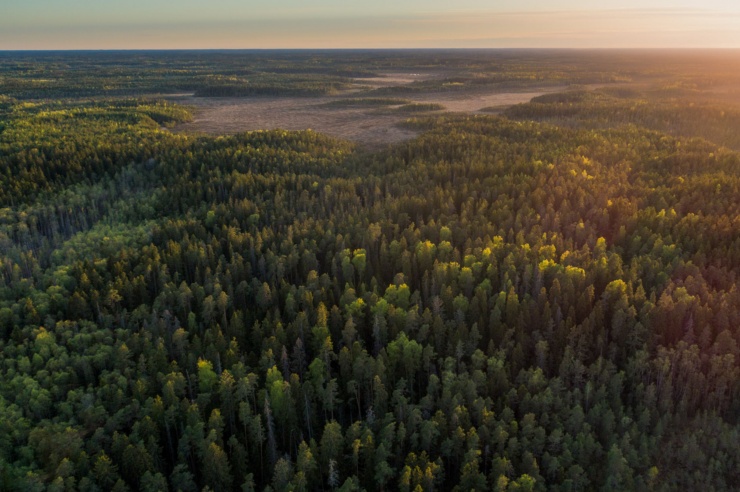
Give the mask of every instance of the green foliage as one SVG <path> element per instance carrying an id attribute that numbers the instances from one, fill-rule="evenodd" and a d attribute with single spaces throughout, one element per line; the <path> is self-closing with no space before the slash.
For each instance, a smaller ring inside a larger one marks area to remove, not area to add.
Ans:
<path id="1" fill-rule="evenodd" d="M 405 104 L 395 109 L 399 112 L 406 113 L 419 113 L 426 112 L 441 111 L 445 109 L 443 105 L 435 103 L 412 103 L 408 104 Z"/>
<path id="2" fill-rule="evenodd" d="M 178 135 L 160 130 L 160 124 L 185 118 L 182 108 L 139 99 L 24 103 L 4 98 L 0 220 L 0 489 L 7 490 L 428 490 L 732 490 L 739 481 L 740 347 L 739 240 L 740 155 L 703 140 L 678 138 L 633 126 L 606 129 L 557 126 L 485 116 L 418 118 L 408 123 L 423 132 L 418 138 L 377 153 L 355 151 L 352 145 L 310 132 L 265 131 L 220 137 Z M 547 96 L 534 104 L 586 104 L 592 93 Z"/>
<path id="3" fill-rule="evenodd" d="M 295 95 L 293 96 L 314 96 L 334 93 L 347 85 L 348 79 L 320 74 L 288 74 L 256 73 L 243 76 L 230 75 L 207 76 L 197 81 L 198 87 L 195 91 L 195 96 L 212 97 L 229 97 Z"/>
<path id="4" fill-rule="evenodd" d="M 91 53 L 67 53 L 62 57 L 53 53 L 0 53 L 0 97 L 10 96 L 19 99 L 75 98 L 98 96 L 144 96 L 160 94 L 193 92 L 206 96 L 290 95 L 318 95 L 332 92 L 344 86 L 350 77 L 370 77 L 375 75 L 375 71 L 357 67 L 357 61 L 331 57 L 318 66 L 313 60 L 302 55 L 289 52 L 262 54 L 251 52 L 245 57 L 244 53 L 210 52 L 206 56 L 201 52 L 153 52 L 144 53 L 111 52 Z M 0 98 L 0 114 L 6 100 Z"/>
<path id="5" fill-rule="evenodd" d="M 611 128 L 630 124 L 678 136 L 696 136 L 736 149 L 740 149 L 740 108 L 733 104 L 703 100 L 699 98 L 693 100 L 682 97 L 657 98 L 652 94 L 625 94 L 617 93 L 620 97 L 613 95 L 615 91 L 607 89 L 593 92 L 579 91 L 543 95 L 535 98 L 529 103 L 514 106 L 503 112 L 510 118 L 542 121 L 570 127 L 587 128 Z"/>

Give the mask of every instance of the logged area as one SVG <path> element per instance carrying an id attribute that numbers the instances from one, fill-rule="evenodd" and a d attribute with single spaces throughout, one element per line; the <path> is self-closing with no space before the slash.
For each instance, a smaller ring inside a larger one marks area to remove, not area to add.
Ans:
<path id="1" fill-rule="evenodd" d="M 737 490 L 740 485 L 740 112 L 733 88 L 740 83 L 740 53 L 716 52 L 454 51 L 0 53 L 0 491 L 450 491 Z"/>

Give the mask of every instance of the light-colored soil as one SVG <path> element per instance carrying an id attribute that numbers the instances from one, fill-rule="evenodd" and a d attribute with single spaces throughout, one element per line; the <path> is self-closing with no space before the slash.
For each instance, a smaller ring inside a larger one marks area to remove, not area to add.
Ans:
<path id="1" fill-rule="evenodd" d="M 443 94 L 429 98 L 430 97 L 419 98 L 425 102 L 432 102 L 442 104 L 448 111 L 459 112 L 477 112 L 484 108 L 496 107 L 502 109 L 517 104 L 529 102 L 533 98 L 551 92 L 561 91 L 565 87 L 557 87 L 525 92 L 505 92 L 482 94 L 465 94 L 463 98 L 458 95 L 447 95 Z"/>
<path id="2" fill-rule="evenodd" d="M 404 85 L 419 81 L 429 80 L 441 75 L 435 72 L 414 73 L 408 72 L 394 72 L 392 73 L 385 73 L 378 77 L 366 78 L 354 78 L 353 80 L 355 84 L 362 86 L 367 86 L 373 88 L 377 88 Z"/>
<path id="3" fill-rule="evenodd" d="M 175 131 L 193 131 L 217 134 L 225 134 L 267 129 L 303 130 L 308 129 L 367 145 L 373 145 L 398 142 L 415 136 L 413 131 L 395 126 L 404 118 L 400 115 L 379 113 L 372 108 L 343 108 L 321 107 L 331 98 L 271 97 L 237 98 L 211 98 L 187 97 L 180 98 L 178 102 L 195 107 L 194 121 L 176 126 Z"/>
<path id="4" fill-rule="evenodd" d="M 231 98 L 206 98 L 180 94 L 171 98 L 178 102 L 195 108 L 194 121 L 177 126 L 174 131 L 181 132 L 203 132 L 213 134 L 227 134 L 255 130 L 270 129 L 303 130 L 308 129 L 356 142 L 364 146 L 377 147 L 409 139 L 417 135 L 414 131 L 397 126 L 410 115 L 373 107 L 355 108 L 325 106 L 325 103 L 345 97 L 355 97 L 356 89 L 351 89 L 337 96 L 315 97 L 253 97 Z M 504 108 L 516 104 L 525 102 L 544 93 L 562 90 L 564 87 L 548 87 L 538 91 L 518 92 L 501 92 L 466 94 L 442 93 L 399 96 L 417 102 L 442 104 L 447 111 L 472 113 L 488 107 Z M 405 84 L 434 77 L 439 74 L 393 73 L 376 78 L 354 79 L 358 87 L 379 87 Z"/>

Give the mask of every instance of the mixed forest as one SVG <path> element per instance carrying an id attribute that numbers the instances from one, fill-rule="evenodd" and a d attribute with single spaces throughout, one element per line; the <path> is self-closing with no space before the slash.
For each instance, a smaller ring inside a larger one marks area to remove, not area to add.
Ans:
<path id="1" fill-rule="evenodd" d="M 738 490 L 740 482 L 740 108 L 716 89 L 736 82 L 724 70 L 740 64 L 737 56 L 709 74 L 696 60 L 683 64 L 678 53 L 658 75 L 653 55 L 542 52 L 0 54 L 0 491 L 441 491 Z M 410 87 L 367 91 L 344 104 L 378 104 L 419 91 L 467 91 L 568 81 L 576 87 L 492 114 L 417 114 L 421 109 L 401 98 L 418 138 L 372 151 L 313 132 L 261 131 L 219 136 L 171 132 L 193 112 L 151 94 L 190 90 L 205 96 L 335 92 L 353 79 L 399 66 L 455 73 Z M 682 82 L 668 87 L 660 76 Z"/>

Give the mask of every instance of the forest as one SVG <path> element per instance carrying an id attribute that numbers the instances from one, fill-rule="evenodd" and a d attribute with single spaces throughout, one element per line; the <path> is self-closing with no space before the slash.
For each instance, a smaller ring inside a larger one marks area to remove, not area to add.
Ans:
<path id="1" fill-rule="evenodd" d="M 485 491 L 738 490 L 740 479 L 740 107 L 723 88 L 733 86 L 737 55 L 710 72 L 690 54 L 670 54 L 656 75 L 655 54 L 516 52 L 345 52 L 0 53 L 0 490 L 17 491 Z M 218 135 L 176 131 L 194 112 L 159 95 L 188 90 L 204 97 L 325 94 L 394 68 L 439 70 L 442 76 L 399 89 L 358 89 L 335 105 L 386 107 L 398 104 L 416 138 L 377 150 L 315 132 L 274 130 Z M 533 80 L 574 86 L 492 114 L 447 113 L 442 106 L 404 99 L 419 91 L 475 91 L 530 86 Z"/>

